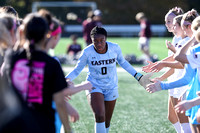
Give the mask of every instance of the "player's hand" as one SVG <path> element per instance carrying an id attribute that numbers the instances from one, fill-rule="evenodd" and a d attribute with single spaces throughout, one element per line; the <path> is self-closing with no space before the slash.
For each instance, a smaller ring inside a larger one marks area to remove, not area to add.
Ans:
<path id="1" fill-rule="evenodd" d="M 69 88 L 74 88 L 74 83 L 72 81 L 71 82 L 69 78 L 67 78 L 66 81 L 68 85 Z"/>
<path id="2" fill-rule="evenodd" d="M 172 45 L 170 41 L 166 40 L 165 43 L 167 48 L 168 48 L 169 50 Z"/>
<path id="3" fill-rule="evenodd" d="M 86 90 L 92 91 L 93 86 L 92 85 L 89 81 L 85 81 L 80 84 L 84 85 L 83 89 Z"/>
<path id="4" fill-rule="evenodd" d="M 142 67 L 142 71 L 146 72 L 147 73 L 151 72 L 150 69 L 152 66 L 156 64 L 156 62 L 154 63 L 150 61 L 148 61 L 146 62 L 150 64 L 147 65 Z"/>
<path id="5" fill-rule="evenodd" d="M 150 80 L 155 83 L 162 80 L 161 79 L 161 78 L 157 77 Z"/>
<path id="6" fill-rule="evenodd" d="M 183 113 L 187 110 L 191 108 L 192 108 L 192 104 L 188 101 L 184 100 L 185 101 L 182 101 L 175 106 L 175 111 L 179 113 Z"/>
<path id="7" fill-rule="evenodd" d="M 150 74 L 143 75 L 138 82 L 140 82 L 138 83 L 146 89 L 146 86 L 151 83 L 152 83 L 150 79 L 150 77 L 154 74 L 152 73 L 148 73 Z"/>
<path id="8" fill-rule="evenodd" d="M 166 40 L 165 43 L 166 43 L 166 47 L 173 52 L 176 51 L 175 48 L 170 41 Z"/>
<path id="9" fill-rule="evenodd" d="M 68 88 L 74 88 L 75 87 L 73 82 L 69 81 L 67 82 L 68 84 Z"/>
<path id="10" fill-rule="evenodd" d="M 162 90 L 161 86 L 160 85 L 160 81 L 158 80 L 154 83 L 148 84 L 146 90 L 150 93 L 154 93 L 154 92 Z"/>
<path id="11" fill-rule="evenodd" d="M 68 109 L 68 113 L 70 117 L 70 121 L 74 123 L 75 122 L 79 120 L 79 115 L 77 111 L 76 112 L 76 108 L 75 110 L 72 106 L 72 108 Z"/>
<path id="12" fill-rule="evenodd" d="M 157 64 L 153 65 L 150 69 L 151 72 L 159 72 L 162 68 L 163 70 L 164 65 L 160 60 Z"/>
<path id="13" fill-rule="evenodd" d="M 74 84 L 71 80 L 70 82 L 70 79 L 66 79 L 66 82 L 69 84 L 67 85 L 74 86 Z"/>

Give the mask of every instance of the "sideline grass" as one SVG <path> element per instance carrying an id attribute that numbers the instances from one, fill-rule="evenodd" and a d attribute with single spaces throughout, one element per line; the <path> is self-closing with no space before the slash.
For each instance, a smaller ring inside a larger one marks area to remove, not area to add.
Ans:
<path id="1" fill-rule="evenodd" d="M 126 37 L 111 37 L 107 38 L 107 41 L 113 42 L 119 44 L 122 50 L 122 52 L 124 56 L 128 54 L 134 54 L 138 57 L 139 55 L 140 57 L 142 53 L 141 52 L 138 48 L 138 38 L 136 37 L 132 38 L 134 37 L 124 38 Z M 165 40 L 167 40 L 171 41 L 173 39 L 170 37 L 163 37 L 157 38 L 159 37 L 152 37 L 150 41 L 150 50 L 151 54 L 157 54 L 160 60 L 166 57 L 167 55 L 167 49 L 165 45 Z M 55 49 L 55 53 L 56 55 L 65 54 L 67 46 L 71 43 L 69 42 L 71 42 L 69 38 L 61 38 L 61 39 Z M 79 38 L 78 41 L 82 46 L 83 49 L 84 47 L 84 42 L 82 38 Z"/>
<path id="2" fill-rule="evenodd" d="M 167 107 L 168 91 L 162 91 L 152 94 L 147 93 L 137 82 L 131 75 L 126 72 L 118 72 L 119 84 L 119 95 L 111 122 L 110 133 L 176 133 L 173 127 L 170 123 L 167 118 Z M 84 92 L 81 92 L 72 96 L 71 104 L 77 109 L 80 115 L 80 120 L 76 123 L 72 124 L 73 129 L 77 133 L 94 133 L 94 120 L 92 112 L 89 106 Z M 82 72 L 74 81 L 75 83 L 79 83 L 84 80 L 86 76 L 86 72 Z"/>

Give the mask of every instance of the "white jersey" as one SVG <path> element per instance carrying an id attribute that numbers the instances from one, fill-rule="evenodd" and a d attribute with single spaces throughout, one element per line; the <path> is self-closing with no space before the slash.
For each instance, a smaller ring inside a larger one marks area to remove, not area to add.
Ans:
<path id="1" fill-rule="evenodd" d="M 174 36 L 172 40 L 172 44 L 175 48 L 175 45 L 179 44 L 177 43 L 183 38 Z M 169 81 L 173 81 L 174 79 L 174 74 L 173 74 L 166 79 Z M 168 50 L 168 57 L 174 54 L 171 50 Z M 168 90 L 171 91 L 172 91 L 172 89 Z"/>
<path id="2" fill-rule="evenodd" d="M 189 63 L 193 69 L 197 68 L 197 71 L 199 80 L 200 82 L 200 43 L 196 45 L 192 47 L 191 46 L 187 53 L 187 58 L 189 62 Z"/>
<path id="3" fill-rule="evenodd" d="M 173 46 L 177 45 L 180 40 L 183 40 L 181 39 L 183 38 L 174 36 L 172 40 L 172 44 Z M 171 50 L 168 50 L 168 56 L 171 56 L 173 53 Z"/>
<path id="4" fill-rule="evenodd" d="M 186 43 L 190 38 L 189 37 L 185 37 L 185 38 L 181 40 L 176 44 L 175 43 L 175 47 L 176 51 L 177 51 L 185 45 Z M 175 78 L 180 78 L 181 77 L 183 72 L 184 72 L 184 69 L 175 69 L 174 75 L 176 76 L 173 78 L 177 79 Z"/>
<path id="5" fill-rule="evenodd" d="M 174 95 L 178 98 L 183 95 L 186 91 L 188 87 L 188 85 L 186 85 L 181 87 L 175 88 L 174 93 Z M 174 69 L 173 79 L 174 78 L 172 81 L 176 80 L 182 77 L 183 73 L 184 73 L 184 69 Z M 176 51 L 177 51 L 185 45 L 186 43 L 190 38 L 189 37 L 185 37 L 185 38 L 181 40 L 176 44 L 175 43 L 175 47 Z"/>
<path id="6" fill-rule="evenodd" d="M 117 74 L 116 63 L 117 63 L 121 66 L 128 72 L 133 76 L 137 73 L 136 72 L 134 68 L 126 61 L 122 54 L 120 47 L 116 44 L 110 42 L 106 42 L 107 44 L 107 52 L 103 54 L 97 53 L 94 47 L 94 44 L 92 44 L 85 48 L 82 52 L 76 66 L 75 65 L 75 69 L 66 76 L 66 78 L 70 78 L 72 80 L 76 78 L 87 64 L 88 66 L 89 71 L 87 73 L 87 80 L 91 82 L 93 86 L 94 87 L 102 89 L 116 89 L 118 86 L 118 79 Z"/>

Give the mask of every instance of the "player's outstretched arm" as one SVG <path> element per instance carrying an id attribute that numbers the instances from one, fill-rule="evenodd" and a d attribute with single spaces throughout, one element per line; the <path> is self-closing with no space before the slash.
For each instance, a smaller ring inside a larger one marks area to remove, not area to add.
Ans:
<path id="1" fill-rule="evenodd" d="M 191 101 L 189 100 L 190 101 L 183 100 L 185 101 L 182 101 L 175 106 L 175 108 L 176 112 L 181 113 L 183 113 L 187 110 L 191 108 L 193 107 L 191 106 L 193 106 Z"/>
<path id="2" fill-rule="evenodd" d="M 200 97 L 198 97 L 191 100 L 189 100 L 185 101 L 187 100 L 182 101 L 175 106 L 175 110 L 178 112 L 183 113 L 187 110 L 195 106 L 200 104 Z"/>
<path id="3" fill-rule="evenodd" d="M 181 63 L 177 61 L 160 61 L 155 65 L 150 68 L 151 73 L 152 72 L 158 72 L 165 67 L 167 67 L 179 69 L 183 69 L 184 67 L 185 66 Z"/>
<path id="4" fill-rule="evenodd" d="M 73 106 L 66 101 L 66 103 L 67 111 L 70 117 L 70 121 L 72 122 L 75 122 L 79 120 L 79 115 L 76 109 L 74 108 L 73 107 Z"/>
<path id="5" fill-rule="evenodd" d="M 195 73 L 196 73 L 194 69 L 192 69 L 190 65 L 187 64 L 185 67 L 185 70 L 181 78 L 178 79 L 172 82 L 163 82 L 157 81 L 154 83 L 147 85 L 147 89 L 146 90 L 151 93 L 153 93 L 157 91 L 164 90 L 172 89 L 174 88 L 183 86 L 189 84 L 192 80 L 193 76 L 194 78 Z"/>
<path id="6" fill-rule="evenodd" d="M 172 68 L 170 68 L 170 69 L 158 77 L 151 80 L 154 82 L 156 82 L 156 80 L 158 80 L 163 81 L 169 77 L 174 73 L 174 69 Z"/>
<path id="7" fill-rule="evenodd" d="M 147 60 L 148 65 L 142 67 L 142 71 L 146 72 L 147 73 L 151 72 L 150 69 L 151 67 L 158 63 L 159 62 L 152 63 L 154 62 L 148 61 Z"/>
<path id="8" fill-rule="evenodd" d="M 71 132 L 71 129 L 68 117 L 68 113 L 66 105 L 66 101 L 64 99 L 64 95 L 65 97 L 64 92 L 66 90 L 61 90 L 63 91 L 60 91 L 56 93 L 53 95 L 53 99 L 55 102 L 57 111 L 58 111 L 59 116 L 64 128 L 65 132 Z"/>
<path id="9" fill-rule="evenodd" d="M 69 85 L 67 89 L 65 89 L 65 95 L 72 95 L 79 92 L 83 90 L 87 90 L 91 91 L 92 89 L 92 84 L 88 81 L 82 82 L 81 84 L 75 85 L 72 84 L 70 80 L 70 83 L 67 85 Z"/>

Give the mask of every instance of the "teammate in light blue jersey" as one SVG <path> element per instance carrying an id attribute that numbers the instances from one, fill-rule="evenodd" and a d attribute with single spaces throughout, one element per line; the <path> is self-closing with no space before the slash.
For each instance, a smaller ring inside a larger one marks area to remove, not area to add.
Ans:
<path id="1" fill-rule="evenodd" d="M 124 58 L 121 51 L 120 47 L 116 44 L 106 41 L 107 37 L 107 33 L 105 29 L 100 27 L 94 27 L 91 32 L 91 38 L 93 43 L 84 49 L 73 71 L 72 71 L 65 77 L 73 81 L 80 73 L 87 64 L 90 71 L 88 71 L 86 80 L 90 81 L 93 85 L 93 89 L 91 92 L 87 92 L 87 96 L 95 117 L 95 133 L 104 133 L 109 132 L 110 122 L 118 95 L 118 79 L 117 74 L 116 63 L 117 63 L 138 80 L 143 87 L 150 82 L 149 78 L 151 74 L 143 76 L 142 74 L 136 72 L 136 71 Z"/>

